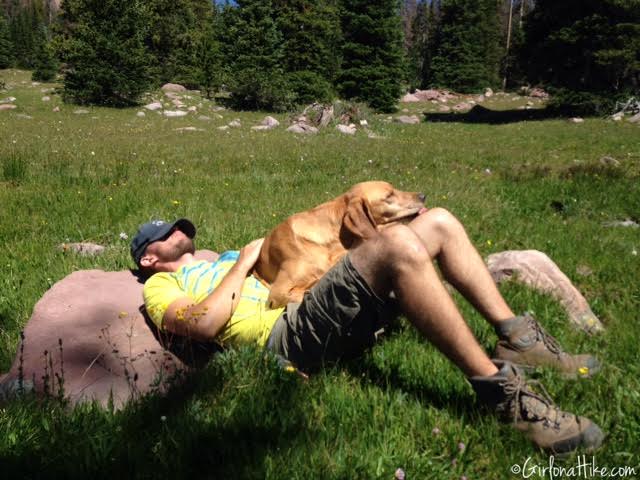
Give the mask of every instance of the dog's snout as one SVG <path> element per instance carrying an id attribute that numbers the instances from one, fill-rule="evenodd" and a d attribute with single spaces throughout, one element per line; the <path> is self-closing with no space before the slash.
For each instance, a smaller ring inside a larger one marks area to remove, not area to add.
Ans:
<path id="1" fill-rule="evenodd" d="M 420 202 L 424 203 L 426 198 L 425 194 L 423 193 L 418 193 L 417 196 Z"/>

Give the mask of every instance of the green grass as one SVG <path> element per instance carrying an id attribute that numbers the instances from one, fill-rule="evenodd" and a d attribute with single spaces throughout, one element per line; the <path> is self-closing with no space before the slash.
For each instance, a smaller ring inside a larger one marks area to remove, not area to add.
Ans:
<path id="1" fill-rule="evenodd" d="M 302 137 L 285 132 L 283 126 L 265 134 L 249 131 L 266 113 L 221 111 L 218 119 L 211 103 L 203 102 L 198 114 L 210 115 L 211 121 L 197 121 L 197 115 L 169 119 L 150 112 L 138 119 L 135 109 L 90 108 L 89 114 L 77 115 L 53 93 L 50 102 L 41 101 L 43 85 L 32 86 L 25 71 L 5 70 L 0 75 L 10 89 L 0 96 L 16 96 L 18 109 L 0 112 L 0 249 L 0 370 L 7 370 L 15 354 L 21 329 L 26 323 L 36 302 L 51 285 L 76 269 L 97 268 L 115 270 L 131 267 L 127 240 L 119 239 L 121 231 L 131 236 L 139 224 L 152 218 L 189 217 L 199 227 L 197 246 L 222 250 L 237 247 L 264 234 L 286 216 L 336 196 L 358 181 L 382 178 L 404 189 L 424 191 L 428 206 L 445 206 L 461 218 L 482 255 L 508 249 L 538 249 L 547 253 L 582 291 L 608 330 L 593 338 L 573 330 L 560 306 L 550 298 L 517 285 L 504 285 L 503 293 L 515 311 L 532 310 L 568 350 L 594 352 L 606 363 L 603 372 L 590 381 L 567 381 L 548 371 L 539 373 L 548 391 L 565 408 L 593 418 L 609 435 L 596 460 L 601 466 L 638 465 L 640 446 L 639 286 L 640 230 L 603 227 L 604 222 L 629 218 L 640 221 L 640 126 L 594 118 L 577 125 L 559 119 L 497 125 L 431 122 L 409 127 L 386 122 L 386 116 L 369 116 L 370 128 L 382 138 L 370 140 L 363 131 L 350 138 L 330 128 L 316 136 Z M 10 478 L 118 478 L 374 478 L 391 479 L 396 468 L 403 467 L 408 478 L 459 479 L 511 479 L 510 466 L 532 456 L 535 463 L 548 463 L 548 458 L 510 428 L 481 412 L 465 379 L 403 322 L 397 332 L 359 361 L 323 372 L 304 383 L 280 371 L 273 362 L 252 349 L 223 354 L 166 398 L 149 397 L 117 413 L 87 405 L 70 411 L 55 402 L 14 401 L 0 408 L 0 465 Z M 56 245 L 68 241 L 93 241 L 109 247 L 103 257 L 87 258 L 59 252 Z M 482 344 L 490 350 L 496 338 L 489 327 L 459 296 L 455 298 Z M 243 127 L 224 132 L 216 128 L 240 117 Z M 502 109 L 525 103 L 497 98 L 494 107 Z M 436 108 L 431 104 L 410 104 L 408 114 Z M 599 159 L 606 155 L 621 161 L 618 167 L 603 166 Z M 582 277 L 576 271 L 587 265 L 594 273 Z M 195 126 L 206 131 L 178 132 L 183 126 Z"/>

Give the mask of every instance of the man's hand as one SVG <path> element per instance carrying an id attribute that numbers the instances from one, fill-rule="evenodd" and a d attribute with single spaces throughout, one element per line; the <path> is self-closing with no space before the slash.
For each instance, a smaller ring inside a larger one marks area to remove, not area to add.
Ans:
<path id="1" fill-rule="evenodd" d="M 248 272 L 253 268 L 259 257 L 260 251 L 262 246 L 264 242 L 264 238 L 260 238 L 251 242 L 244 247 L 240 250 L 239 257 L 237 263 L 239 267 Z"/>
<path id="2" fill-rule="evenodd" d="M 216 289 L 199 303 L 195 305 L 190 298 L 186 297 L 176 300 L 170 304 L 163 318 L 163 324 L 165 329 L 171 332 L 190 337 L 203 340 L 213 340 L 230 319 L 240 300 L 241 291 L 244 281 L 257 261 L 264 238 L 260 238 L 251 242 L 241 249 L 238 259 L 222 280 Z"/>

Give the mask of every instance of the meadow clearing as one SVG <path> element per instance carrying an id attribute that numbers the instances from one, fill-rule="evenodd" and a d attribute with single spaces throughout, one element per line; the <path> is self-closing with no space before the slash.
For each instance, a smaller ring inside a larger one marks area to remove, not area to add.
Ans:
<path id="1" fill-rule="evenodd" d="M 640 328 L 640 228 L 605 226 L 609 222 L 629 219 L 640 223 L 640 125 L 589 117 L 579 125 L 560 118 L 500 124 L 426 121 L 414 126 L 387 122 L 387 115 L 365 114 L 374 139 L 361 130 L 351 137 L 330 126 L 316 135 L 303 136 L 284 131 L 291 115 L 275 115 L 282 125 L 268 132 L 250 131 L 267 113 L 214 110 L 214 104 L 194 95 L 184 103 L 198 106 L 197 113 L 170 119 L 151 111 L 138 118 L 139 109 L 87 108 L 63 104 L 50 84 L 32 85 L 28 72 L 5 70 L 0 75 L 7 88 L 0 97 L 16 97 L 14 110 L 0 112 L 0 369 L 6 371 L 16 353 L 20 333 L 38 299 L 51 285 L 77 269 L 119 270 L 132 267 L 128 242 L 139 224 L 153 218 L 189 217 L 198 226 L 197 246 L 221 251 L 237 248 L 262 235 L 289 215 L 336 196 L 358 181 L 384 179 L 403 189 L 424 191 L 427 206 L 444 206 L 461 218 L 482 255 L 509 249 L 538 249 L 548 254 L 573 281 L 607 329 L 593 337 L 571 328 L 563 310 L 552 298 L 511 283 L 500 288 L 515 311 L 531 310 L 568 351 L 595 352 L 605 365 L 594 379 L 566 380 L 548 369 L 534 373 L 562 408 L 593 418 L 609 436 L 596 457 L 598 466 L 635 466 L 640 476 Z M 118 413 L 87 405 L 70 411 L 55 400 L 41 403 L 28 398 L 14 400 L 0 408 L 0 469 L 12 478 L 183 478 L 392 479 L 397 468 L 405 469 L 407 479 L 522 479 L 510 469 L 526 460 L 547 465 L 550 457 L 534 449 L 521 435 L 482 412 L 463 376 L 402 321 L 399 329 L 359 361 L 328 370 L 304 382 L 284 372 L 259 352 L 249 349 L 218 355 L 204 370 L 164 398 L 148 397 Z M 455 297 L 481 343 L 490 351 L 496 339 L 492 330 L 460 296 Z M 99 257 L 82 257 L 57 249 L 59 243 L 91 241 L 109 248 Z M 514 109 L 528 99 L 486 101 L 487 108 Z M 407 104 L 408 115 L 435 108 L 430 104 Z M 237 117 L 243 126 L 224 131 L 217 129 Z M 575 465 L 576 455 L 563 461 Z M 193 126 L 195 131 L 175 130 Z"/>

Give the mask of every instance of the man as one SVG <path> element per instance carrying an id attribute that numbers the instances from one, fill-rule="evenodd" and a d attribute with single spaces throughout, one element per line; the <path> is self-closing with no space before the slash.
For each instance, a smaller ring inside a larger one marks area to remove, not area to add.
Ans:
<path id="1" fill-rule="evenodd" d="M 156 221 L 142 225 L 132 243 L 131 254 L 142 271 L 152 275 L 145 284 L 144 299 L 149 314 L 159 328 L 200 339 L 214 339 L 224 345 L 256 344 L 267 348 L 290 361 L 303 371 L 309 371 L 325 363 L 356 355 L 372 344 L 378 331 L 395 311 L 404 314 L 414 326 L 466 375 L 481 401 L 494 410 L 503 421 L 512 423 L 540 447 L 556 453 L 568 452 L 580 447 L 592 450 L 600 445 L 604 436 L 598 426 L 588 419 L 564 412 L 529 388 L 518 365 L 525 367 L 541 365 L 554 367 L 568 374 L 598 370 L 598 362 L 591 355 L 571 355 L 564 352 L 530 315 L 515 316 L 498 291 L 483 261 L 471 243 L 461 223 L 447 209 L 435 208 L 420 215 L 408 224 L 390 227 L 351 249 L 305 296 L 301 304 L 289 304 L 286 309 L 269 310 L 266 305 L 268 290 L 250 275 L 264 240 L 253 241 L 238 252 L 225 252 L 213 263 L 195 260 L 193 239 L 197 230 L 186 218 L 170 223 Z M 499 339 L 492 361 L 482 350 L 435 270 L 432 260 L 437 261 L 443 275 L 494 327 Z"/>

